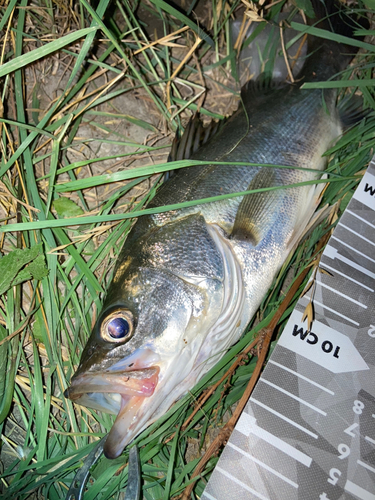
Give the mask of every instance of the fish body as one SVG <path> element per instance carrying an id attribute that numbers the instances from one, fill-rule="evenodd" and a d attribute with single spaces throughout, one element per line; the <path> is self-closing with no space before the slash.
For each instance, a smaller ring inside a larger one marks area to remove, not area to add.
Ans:
<path id="1" fill-rule="evenodd" d="M 187 392 L 223 355 L 228 347 L 239 339 L 261 302 L 282 264 L 315 210 L 319 190 L 315 184 L 250 194 L 139 218 L 129 235 L 122 250 L 100 315 L 82 355 L 81 363 L 66 394 L 78 403 L 118 414 L 105 444 L 104 452 L 108 458 L 116 458 L 140 431 L 167 411 L 171 404 Z M 261 188 L 278 187 L 317 179 L 327 164 L 322 155 L 342 133 L 342 125 L 336 106 L 336 90 L 302 90 L 301 85 L 307 81 L 326 80 L 345 68 L 350 60 L 340 44 L 320 42 L 308 59 L 299 83 L 273 86 L 249 83 L 242 91 L 242 106 L 209 141 L 194 154 L 192 158 L 204 160 L 205 164 L 180 170 L 162 185 L 149 206 L 154 207 Z M 268 168 L 260 164 L 302 167 L 306 169 Z M 260 166 L 238 166 L 231 162 L 247 162 Z M 217 166 L 212 161 L 228 162 Z"/>

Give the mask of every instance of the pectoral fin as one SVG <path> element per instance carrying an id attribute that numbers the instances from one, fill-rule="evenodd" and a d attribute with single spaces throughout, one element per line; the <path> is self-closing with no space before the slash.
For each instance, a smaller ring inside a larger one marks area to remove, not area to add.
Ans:
<path id="1" fill-rule="evenodd" d="M 248 241 L 256 247 L 269 230 L 272 223 L 271 219 L 274 215 L 275 209 L 284 195 L 283 190 L 279 189 L 278 190 L 258 192 L 249 194 L 244 196 L 239 206 L 230 238 Z M 275 171 L 271 168 L 262 168 L 255 176 L 249 185 L 248 190 L 253 190 L 276 186 L 281 183 L 277 182 Z"/>

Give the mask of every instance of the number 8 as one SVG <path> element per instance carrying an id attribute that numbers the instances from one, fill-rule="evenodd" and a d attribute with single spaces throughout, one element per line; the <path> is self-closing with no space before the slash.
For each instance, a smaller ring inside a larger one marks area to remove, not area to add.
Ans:
<path id="1" fill-rule="evenodd" d="M 358 400 L 356 400 L 354 401 L 353 412 L 359 415 L 363 413 L 362 412 L 364 408 L 364 403 Z"/>

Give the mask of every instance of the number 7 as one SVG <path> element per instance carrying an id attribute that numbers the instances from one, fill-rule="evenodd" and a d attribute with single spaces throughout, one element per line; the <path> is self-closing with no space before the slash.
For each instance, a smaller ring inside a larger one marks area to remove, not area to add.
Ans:
<path id="1" fill-rule="evenodd" d="M 354 430 L 359 425 L 358 423 L 354 423 L 346 429 L 343 431 L 347 434 L 352 437 L 356 437 L 356 434 L 353 432 L 351 431 Z"/>

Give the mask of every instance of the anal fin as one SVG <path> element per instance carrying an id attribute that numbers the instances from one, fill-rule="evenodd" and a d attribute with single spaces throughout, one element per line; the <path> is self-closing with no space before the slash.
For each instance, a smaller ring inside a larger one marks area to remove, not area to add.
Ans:
<path id="1" fill-rule="evenodd" d="M 287 243 L 287 251 L 288 253 L 293 251 L 303 239 L 306 239 L 311 232 L 327 217 L 329 210 L 333 207 L 326 205 L 317 212 L 317 209 L 320 203 L 323 192 L 326 185 L 322 183 L 316 185 L 312 185 L 310 189 L 309 195 L 306 200 L 305 209 L 302 211 L 292 235 Z M 322 177 L 322 179 L 327 177 L 326 173 Z"/>

